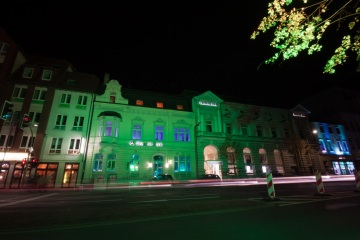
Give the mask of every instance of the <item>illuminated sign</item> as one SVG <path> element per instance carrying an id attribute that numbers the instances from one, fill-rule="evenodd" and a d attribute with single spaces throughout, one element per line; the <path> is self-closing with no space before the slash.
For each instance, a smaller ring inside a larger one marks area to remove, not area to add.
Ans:
<path id="1" fill-rule="evenodd" d="M 153 142 L 146 142 L 146 144 L 143 143 L 145 142 L 139 141 L 135 141 L 137 142 L 131 141 L 129 143 L 130 146 L 145 146 L 143 145 L 150 147 L 154 146 L 154 144 Z M 155 142 L 155 146 L 158 147 L 163 147 L 163 143 L 161 142 L 157 142 L 156 144 Z"/>
<path id="2" fill-rule="evenodd" d="M 300 113 L 301 114 L 293 113 L 293 116 L 296 117 L 303 117 L 301 118 L 305 117 L 306 117 L 306 116 Z"/>
<path id="3" fill-rule="evenodd" d="M 199 100 L 199 105 L 206 106 L 217 107 L 218 106 L 217 103 L 210 102 L 200 101 Z"/>

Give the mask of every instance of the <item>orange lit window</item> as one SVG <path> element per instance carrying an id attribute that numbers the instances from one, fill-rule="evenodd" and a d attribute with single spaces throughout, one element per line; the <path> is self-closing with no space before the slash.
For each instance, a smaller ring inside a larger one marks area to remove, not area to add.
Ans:
<path id="1" fill-rule="evenodd" d="M 183 105 L 177 105 L 177 109 L 179 110 L 183 110 Z"/>
<path id="2" fill-rule="evenodd" d="M 157 102 L 157 106 L 156 104 L 157 108 L 163 108 L 163 103 L 161 102 Z"/>
<path id="3" fill-rule="evenodd" d="M 136 100 L 136 105 L 141 105 L 142 107 L 143 103 L 143 100 Z"/>

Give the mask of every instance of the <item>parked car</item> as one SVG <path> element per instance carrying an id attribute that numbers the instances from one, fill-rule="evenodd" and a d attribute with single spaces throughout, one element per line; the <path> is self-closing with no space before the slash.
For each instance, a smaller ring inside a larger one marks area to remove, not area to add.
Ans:
<path id="1" fill-rule="evenodd" d="M 172 175 L 168 174 L 160 174 L 156 176 L 155 176 L 150 179 L 150 181 L 173 181 L 173 179 Z"/>
<path id="2" fill-rule="evenodd" d="M 144 181 L 139 184 L 144 185 L 149 185 L 166 184 L 170 184 L 177 183 L 179 182 L 175 182 L 173 176 L 169 174 L 160 174 L 158 175 L 153 177 L 148 180 Z"/>
<path id="3" fill-rule="evenodd" d="M 216 174 L 204 174 L 202 175 L 195 180 L 190 180 L 190 182 L 199 183 L 216 182 L 221 182 L 222 180 L 220 176 Z"/>
<path id="4" fill-rule="evenodd" d="M 215 174 L 204 174 L 200 176 L 199 179 L 221 179 L 219 175 Z"/>

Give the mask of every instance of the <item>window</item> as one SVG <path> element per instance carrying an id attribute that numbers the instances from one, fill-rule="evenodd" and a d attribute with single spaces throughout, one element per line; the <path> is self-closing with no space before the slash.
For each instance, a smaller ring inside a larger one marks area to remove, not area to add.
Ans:
<path id="1" fill-rule="evenodd" d="M 118 137 L 119 128 L 119 124 L 118 121 L 114 121 L 106 120 L 106 118 L 104 119 L 100 119 L 99 130 L 98 132 L 98 136 L 111 137 Z M 113 119 L 115 118 L 110 118 Z"/>
<path id="2" fill-rule="evenodd" d="M 14 90 L 12 97 L 17 98 L 25 98 L 26 96 L 27 88 L 25 87 L 15 87 Z"/>
<path id="3" fill-rule="evenodd" d="M 25 68 L 23 73 L 23 77 L 26 78 L 32 78 L 33 72 L 34 72 L 34 68 L 26 67 Z"/>
<path id="4" fill-rule="evenodd" d="M 9 46 L 9 44 L 2 42 L 0 42 L 0 54 L 6 54 Z"/>
<path id="5" fill-rule="evenodd" d="M 290 131 L 289 128 L 284 128 L 284 137 L 288 139 L 292 138 L 291 137 Z"/>
<path id="6" fill-rule="evenodd" d="M 336 141 L 337 146 L 339 151 L 342 152 L 343 150 L 342 151 L 342 146 L 340 141 Z"/>
<path id="7" fill-rule="evenodd" d="M 253 174 L 254 172 L 253 166 L 252 165 L 252 161 L 250 149 L 246 148 L 243 151 L 244 160 L 245 166 L 245 170 L 247 174 Z"/>
<path id="8" fill-rule="evenodd" d="M 162 102 L 157 102 L 156 104 L 157 108 L 164 108 L 164 106 Z"/>
<path id="9" fill-rule="evenodd" d="M 33 125 L 37 125 L 38 124 L 40 119 L 41 113 L 35 112 L 29 112 L 29 116 L 31 120 L 31 122 Z"/>
<path id="10" fill-rule="evenodd" d="M 268 160 L 266 155 L 266 151 L 263 149 L 259 149 L 259 153 L 260 159 L 261 164 L 268 164 Z"/>
<path id="11" fill-rule="evenodd" d="M 262 137 L 263 136 L 262 127 L 260 126 L 256 126 L 256 132 L 258 137 Z"/>
<path id="12" fill-rule="evenodd" d="M 333 130 L 331 126 L 328 126 L 328 130 L 331 135 L 333 132 Z"/>
<path id="13" fill-rule="evenodd" d="M 110 172 L 114 172 L 115 171 L 116 161 L 116 155 L 114 154 L 109 154 L 107 158 L 106 165 L 106 171 Z"/>
<path id="14" fill-rule="evenodd" d="M 343 140 L 342 142 L 343 148 L 345 152 L 349 152 L 349 150 L 347 142 Z"/>
<path id="15" fill-rule="evenodd" d="M 326 153 L 326 148 L 323 140 L 321 138 L 319 141 L 320 148 L 323 153 L 325 151 Z"/>
<path id="16" fill-rule="evenodd" d="M 235 175 L 239 172 L 238 171 L 236 167 L 236 153 L 234 148 L 232 147 L 227 147 L 226 151 L 228 166 L 227 173 L 230 175 Z"/>
<path id="17" fill-rule="evenodd" d="M 319 126 L 319 129 L 321 133 L 324 133 L 324 127 L 323 126 Z"/>
<path id="18" fill-rule="evenodd" d="M 327 145 L 327 149 L 330 151 L 334 151 L 332 145 L 331 140 L 327 140 L 326 143 Z"/>
<path id="19" fill-rule="evenodd" d="M 277 138 L 278 136 L 277 137 L 277 132 L 276 128 L 272 127 L 270 128 L 271 132 L 271 137 L 273 138 Z"/>
<path id="20" fill-rule="evenodd" d="M 33 97 L 34 100 L 45 100 L 46 90 L 36 89 L 35 89 Z"/>
<path id="21" fill-rule="evenodd" d="M 162 126 L 156 126 L 155 129 L 155 140 L 161 141 L 164 140 L 164 127 Z"/>
<path id="22" fill-rule="evenodd" d="M 84 117 L 76 116 L 75 116 L 72 130 L 81 131 L 83 130 Z"/>
<path id="23" fill-rule="evenodd" d="M 225 123 L 225 130 L 226 134 L 231 134 L 232 132 L 232 128 L 231 123 Z"/>
<path id="24" fill-rule="evenodd" d="M 247 136 L 248 134 L 248 126 L 245 124 L 241 124 L 240 129 L 241 127 L 241 133 L 243 136 Z"/>
<path id="25" fill-rule="evenodd" d="M 70 139 L 70 143 L 68 151 L 68 154 L 79 154 L 80 152 L 80 147 L 81 139 Z"/>
<path id="26" fill-rule="evenodd" d="M 53 138 L 52 141 L 50 148 L 49 154 L 50 153 L 61 153 L 61 150 L 63 138 Z"/>
<path id="27" fill-rule="evenodd" d="M 336 132 L 337 134 L 341 134 L 340 129 L 339 127 L 336 127 Z"/>
<path id="28" fill-rule="evenodd" d="M 70 104 L 71 99 L 71 95 L 69 94 L 62 94 L 61 97 L 60 103 L 63 104 Z"/>
<path id="29" fill-rule="evenodd" d="M 205 121 L 205 125 L 207 133 L 208 132 L 212 132 L 212 122 L 210 121 Z"/>
<path id="30" fill-rule="evenodd" d="M 175 128 L 174 131 L 174 135 L 175 141 L 186 142 L 190 142 L 190 133 L 188 128 Z"/>
<path id="31" fill-rule="evenodd" d="M 35 137 L 23 136 L 22 139 L 20 146 L 20 148 L 29 148 L 33 146 L 35 139 Z"/>
<path id="32" fill-rule="evenodd" d="M 183 108 L 184 110 L 183 105 L 177 105 L 177 110 L 183 110 Z"/>
<path id="33" fill-rule="evenodd" d="M 129 169 L 131 172 L 138 171 L 139 169 L 139 164 L 140 158 L 138 154 L 132 154 L 131 159 L 130 157 Z"/>
<path id="34" fill-rule="evenodd" d="M 93 171 L 96 172 L 100 172 L 102 171 L 103 159 L 103 155 L 99 153 L 97 154 L 95 154 L 94 159 Z"/>
<path id="35" fill-rule="evenodd" d="M 7 135 L 0 135 L 0 148 L 5 148 L 5 143 Z"/>
<path id="36" fill-rule="evenodd" d="M 141 139 L 142 137 L 142 132 L 141 125 L 135 124 L 134 126 L 133 124 L 132 139 Z"/>
<path id="37" fill-rule="evenodd" d="M 42 76 L 42 80 L 50 80 L 52 75 L 52 70 L 43 70 Z"/>
<path id="38" fill-rule="evenodd" d="M 65 130 L 66 123 L 67 119 L 67 116 L 63 115 L 57 115 L 55 126 L 55 129 L 64 130 Z"/>
<path id="39" fill-rule="evenodd" d="M 87 105 L 87 101 L 88 97 L 86 96 L 80 96 L 79 95 L 77 104 L 81 106 L 86 106 Z"/>
<path id="40" fill-rule="evenodd" d="M 191 172 L 190 156 L 175 156 L 174 159 L 174 172 Z"/>
<path id="41" fill-rule="evenodd" d="M 136 100 L 136 105 L 143 106 L 143 100 Z"/>

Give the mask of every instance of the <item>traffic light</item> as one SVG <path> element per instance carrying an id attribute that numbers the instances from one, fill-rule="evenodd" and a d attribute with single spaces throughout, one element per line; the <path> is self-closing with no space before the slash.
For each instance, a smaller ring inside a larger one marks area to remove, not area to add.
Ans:
<path id="1" fill-rule="evenodd" d="M 39 164 L 39 160 L 37 158 L 33 157 L 31 158 L 30 159 L 30 164 L 31 168 L 36 168 Z"/>
<path id="2" fill-rule="evenodd" d="M 129 170 L 130 164 L 131 163 L 127 162 L 126 169 L 127 170 Z"/>
<path id="3" fill-rule="evenodd" d="M 23 158 L 22 161 L 22 166 L 25 166 L 27 162 L 27 158 Z"/>
<path id="4" fill-rule="evenodd" d="M 23 129 L 26 127 L 29 127 L 31 119 L 30 118 L 28 114 L 24 114 L 21 124 L 20 128 Z"/>
<path id="5" fill-rule="evenodd" d="M 12 111 L 13 104 L 10 102 L 5 100 L 5 101 L 2 108 L 1 113 L 1 114 L 0 118 L 5 120 L 11 117 L 13 110 Z"/>

